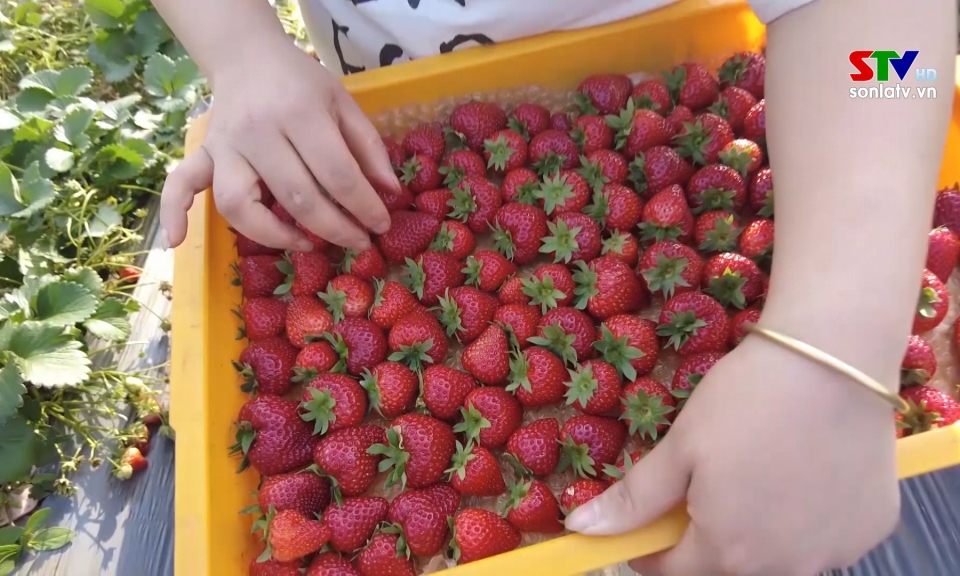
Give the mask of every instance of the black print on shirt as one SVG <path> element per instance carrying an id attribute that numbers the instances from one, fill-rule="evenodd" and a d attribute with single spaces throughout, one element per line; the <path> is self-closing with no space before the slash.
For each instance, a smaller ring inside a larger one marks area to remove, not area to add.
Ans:
<path id="1" fill-rule="evenodd" d="M 395 44 L 386 44 L 381 49 L 379 55 L 379 62 L 381 67 L 388 66 L 404 55 L 403 49 L 399 46 Z"/>
<path id="2" fill-rule="evenodd" d="M 365 71 L 365 66 L 355 66 L 348 63 L 344 59 L 342 47 L 340 41 L 340 34 L 342 33 L 345 39 L 348 37 L 349 28 L 345 26 L 341 26 L 334 20 L 332 20 L 334 35 L 333 43 L 344 75 L 347 75 L 353 73 Z"/>
<path id="3" fill-rule="evenodd" d="M 417 9 L 420 3 L 420 0 L 408 0 L 408 2 L 409 6 L 413 9 Z"/>
<path id="4" fill-rule="evenodd" d="M 463 7 L 465 7 L 465 0 L 454 0 L 456 3 Z"/>
<path id="5" fill-rule="evenodd" d="M 479 45 L 487 45 L 494 44 L 494 41 L 484 34 L 475 33 L 473 34 L 459 34 L 449 41 L 441 43 L 439 50 L 441 54 L 451 52 L 459 46 L 473 41 Z"/>
<path id="6" fill-rule="evenodd" d="M 377 0 L 351 0 L 354 6 L 364 3 L 376 1 Z M 459 1 L 461 0 L 456 0 Z"/>

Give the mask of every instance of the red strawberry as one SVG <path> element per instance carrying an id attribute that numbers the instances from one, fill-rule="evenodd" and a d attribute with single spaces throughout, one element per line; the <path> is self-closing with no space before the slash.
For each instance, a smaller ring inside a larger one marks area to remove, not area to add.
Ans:
<path id="1" fill-rule="evenodd" d="M 354 554 L 369 540 L 378 524 L 387 518 L 388 501 L 381 497 L 356 497 L 344 499 L 342 504 L 335 503 L 328 507 L 323 518 L 323 523 L 329 527 L 331 532 L 330 545 L 336 550 L 346 554 Z"/>
<path id="2" fill-rule="evenodd" d="M 534 306 L 523 304 L 507 304 L 499 307 L 493 318 L 493 322 L 497 323 L 502 326 L 510 339 L 510 349 L 524 349 L 530 346 L 528 338 L 536 336 L 538 324 L 541 318 L 541 312 Z"/>
<path id="3" fill-rule="evenodd" d="M 607 183 L 621 184 L 625 183 L 629 173 L 626 159 L 618 152 L 606 149 L 598 149 L 584 155 L 581 159 L 581 167 L 577 171 L 587 182 L 594 192 L 601 190 Z"/>
<path id="4" fill-rule="evenodd" d="M 438 122 L 423 122 L 413 128 L 403 137 L 402 146 L 406 156 L 422 155 L 431 158 L 434 162 L 439 163 L 445 151 L 446 145 L 442 125 Z"/>
<path id="5" fill-rule="evenodd" d="M 674 150 L 666 146 L 655 146 L 636 156 L 629 165 L 629 179 L 637 192 L 646 197 L 675 185 L 685 185 L 693 171 L 693 167 Z"/>
<path id="6" fill-rule="evenodd" d="M 414 203 L 414 196 L 407 185 L 400 182 L 396 190 L 385 192 L 380 192 L 379 195 L 386 208 L 390 212 L 409 209 Z M 316 252 L 316 246 L 321 245 L 316 240 L 323 240 L 311 233 L 306 232 L 308 237 L 314 245 Z M 322 245 L 326 246 L 325 240 Z"/>
<path id="7" fill-rule="evenodd" d="M 659 342 L 656 332 L 656 324 L 651 321 L 628 314 L 622 314 L 608 317 L 600 327 L 600 338 L 594 345 L 604 360 L 614 366 L 625 380 L 632 381 L 638 376 L 650 373 L 656 365 L 659 353 Z"/>
<path id="8" fill-rule="evenodd" d="M 426 407 L 434 417 L 451 422 L 456 420 L 460 414 L 460 409 L 468 394 L 477 387 L 476 381 L 470 374 L 444 365 L 431 365 L 423 372 L 421 397 Z"/>
<path id="9" fill-rule="evenodd" d="M 929 234 L 929 243 L 926 268 L 934 273 L 942 282 L 946 283 L 960 259 L 960 237 L 947 227 L 941 226 L 932 230 Z"/>
<path id="10" fill-rule="evenodd" d="M 477 339 L 489 325 L 500 304 L 499 300 L 494 296 L 479 289 L 471 286 L 461 286 L 448 291 L 445 297 L 441 296 L 439 300 L 440 310 L 440 321 L 446 329 L 447 336 L 456 338 L 463 343 L 470 343 Z"/>
<path id="11" fill-rule="evenodd" d="M 379 455 L 368 453 L 371 446 L 386 443 L 386 434 L 384 429 L 378 426 L 363 425 L 343 428 L 330 433 L 317 444 L 313 450 L 313 460 L 323 473 L 333 480 L 335 499 L 340 501 L 340 495 L 350 497 L 362 495 L 372 486 L 378 474 Z"/>
<path id="12" fill-rule="evenodd" d="M 541 307 L 542 314 L 559 306 L 568 306 L 572 304 L 574 299 L 575 284 L 573 275 L 568 268 L 560 264 L 543 264 L 536 268 L 531 277 L 522 281 L 522 288 L 523 294 L 529 297 L 529 304 Z"/>
<path id="13" fill-rule="evenodd" d="M 626 232 L 614 232 L 602 242 L 601 254 L 620 259 L 632 267 L 636 265 L 639 259 L 639 244 L 635 236 Z"/>
<path id="14" fill-rule="evenodd" d="M 749 52 L 740 52 L 728 58 L 718 70 L 719 80 L 723 86 L 736 86 L 746 90 L 757 98 L 764 98 L 765 58 L 760 54 Z"/>
<path id="15" fill-rule="evenodd" d="M 960 184 L 956 184 L 952 187 L 949 187 L 939 190 L 936 196 L 934 219 L 934 226 L 937 227 L 945 226 L 955 233 L 960 235 Z"/>
<path id="16" fill-rule="evenodd" d="M 234 363 L 234 367 L 240 374 L 244 381 L 241 390 L 248 393 L 284 395 L 291 387 L 291 379 L 294 375 L 293 370 L 299 350 L 282 337 L 275 336 L 270 338 L 250 342 L 239 356 L 239 362 Z"/>
<path id="17" fill-rule="evenodd" d="M 540 255 L 541 240 L 547 233 L 547 217 L 539 207 L 515 202 L 503 205 L 498 211 L 494 220 L 493 231 L 494 248 L 518 265 L 528 264 Z"/>
<path id="18" fill-rule="evenodd" d="M 901 366 L 901 385 L 905 387 L 913 385 L 920 385 L 927 384 L 937 371 L 937 360 L 932 346 L 918 335 L 910 335 L 907 348 Z"/>
<path id="19" fill-rule="evenodd" d="M 507 129 L 497 132 L 485 141 L 483 155 L 486 162 L 486 167 L 498 174 L 504 174 L 512 170 L 524 167 L 527 161 L 528 149 L 528 143 L 521 134 L 513 130 Z"/>
<path id="20" fill-rule="evenodd" d="M 450 204 L 453 198 L 453 194 L 448 188 L 440 188 L 438 189 L 425 191 L 417 195 L 414 201 L 414 206 L 418 212 L 431 215 L 444 220 L 452 211 Z"/>
<path id="21" fill-rule="evenodd" d="M 731 325 L 730 346 L 733 348 L 739 345 L 747 335 L 744 326 L 747 323 L 757 323 L 760 317 L 761 311 L 757 308 L 747 308 L 735 314 L 731 319 Z"/>
<path id="22" fill-rule="evenodd" d="M 715 103 L 709 107 L 709 111 L 727 121 L 731 129 L 738 132 L 742 129 L 745 120 L 752 107 L 756 105 L 757 99 L 748 92 L 740 88 L 732 86 L 728 86 L 721 91 L 719 97 Z"/>
<path id="23" fill-rule="evenodd" d="M 676 401 L 667 387 L 650 377 L 641 377 L 625 386 L 623 390 L 623 399 L 620 418 L 627 422 L 629 435 L 637 435 L 642 439 L 656 440 L 664 435 L 676 416 Z"/>
<path id="24" fill-rule="evenodd" d="M 660 292 L 665 299 L 669 299 L 675 295 L 697 290 L 702 279 L 704 263 L 695 250 L 686 245 L 675 242 L 664 240 L 653 245 L 643 253 L 640 259 L 638 271 L 645 279 L 648 289 L 652 292 Z"/>
<path id="25" fill-rule="evenodd" d="M 244 470 L 250 465 L 263 476 L 282 474 L 309 465 L 313 459 L 311 455 L 314 442 L 311 427 L 299 417 L 299 403 L 266 393 L 249 399 L 240 410 L 237 424 L 236 443 L 231 446 L 231 454 L 242 454 L 242 459 L 239 470 Z"/>
<path id="26" fill-rule="evenodd" d="M 277 513 L 270 523 L 268 531 L 268 540 L 273 559 L 279 562 L 288 562 L 302 558 L 317 551 L 328 543 L 331 535 L 330 529 L 318 520 L 314 520 L 302 512 L 291 510 L 285 510 Z"/>
<path id="27" fill-rule="evenodd" d="M 960 420 L 960 405 L 951 395 L 931 386 L 921 385 L 911 387 L 901 390 L 900 394 L 907 402 L 910 409 L 907 414 L 903 415 L 900 426 L 907 436 L 951 425 Z"/>
<path id="28" fill-rule="evenodd" d="M 240 309 L 240 315 L 242 322 L 240 337 L 244 336 L 252 341 L 260 340 L 277 336 L 283 333 L 286 323 L 287 303 L 277 299 L 268 297 L 256 297 L 245 300 Z"/>
<path id="29" fill-rule="evenodd" d="M 297 560 L 289 562 L 279 562 L 274 559 L 263 559 L 264 554 L 260 554 L 262 556 L 253 558 L 250 564 L 249 571 L 249 576 L 301 576 L 301 560 Z M 321 573 L 310 573 L 310 576 L 328 576 Z"/>
<path id="30" fill-rule="evenodd" d="M 343 374 L 335 373 L 327 373 L 320 375 L 310 383 L 304 391 L 301 405 L 303 421 L 314 423 L 314 434 L 324 435 L 329 431 L 334 431 L 354 426 L 360 426 L 368 408 L 368 399 L 365 391 L 355 379 Z"/>
<path id="31" fill-rule="evenodd" d="M 560 465 L 561 469 L 572 468 L 577 475 L 583 477 L 595 477 L 602 471 L 604 464 L 614 464 L 623 446 L 627 432 L 624 424 L 615 419 L 591 415 L 576 415 L 569 418 L 562 427 L 560 432 L 563 454 Z"/>
<path id="32" fill-rule="evenodd" d="M 714 210 L 705 212 L 696 218 L 694 236 L 695 244 L 702 251 L 707 253 L 728 252 L 736 250 L 738 246 L 738 239 L 742 230 L 736 215 L 722 210 Z"/>
<path id="33" fill-rule="evenodd" d="M 440 174 L 444 176 L 443 185 L 448 188 L 458 185 L 466 175 L 476 177 L 485 177 L 486 173 L 486 164 L 483 157 L 478 153 L 468 149 L 452 150 L 443 160 L 439 170 Z"/>
<path id="34" fill-rule="evenodd" d="M 721 352 L 702 352 L 689 355 L 682 360 L 675 373 L 671 384 L 672 394 L 677 400 L 677 410 L 681 408 L 695 388 L 707 373 L 725 354 Z"/>
<path id="35" fill-rule="evenodd" d="M 541 132 L 550 128 L 550 113 L 548 109 L 539 104 L 533 103 L 521 103 L 512 111 L 508 120 L 508 127 L 524 136 L 524 138 L 528 140 Z"/>
<path id="36" fill-rule="evenodd" d="M 688 107 L 681 105 L 676 105 L 670 113 L 670 114 L 665 117 L 670 131 L 674 136 L 682 132 L 686 123 L 692 123 L 694 120 L 694 114 Z"/>
<path id="37" fill-rule="evenodd" d="M 429 250 L 419 256 L 416 260 L 407 261 L 407 275 L 404 282 L 423 304 L 430 306 L 437 305 L 441 296 L 448 290 L 463 285 L 465 278 L 460 261 L 456 259 L 450 254 Z"/>
<path id="38" fill-rule="evenodd" d="M 497 449 L 504 446 L 512 433 L 519 428 L 523 415 L 523 409 L 517 400 L 503 388 L 495 387 L 481 387 L 470 392 L 464 402 L 463 421 L 454 427 L 455 432 L 464 433 L 468 441 L 479 441 L 480 445 L 490 449 Z"/>
<path id="39" fill-rule="evenodd" d="M 532 474 L 540 476 L 547 476 L 553 473 L 557 467 L 560 457 L 560 426 L 556 418 L 543 418 L 534 421 L 516 430 L 508 439 L 506 450 L 523 468 Z"/>
<path id="40" fill-rule="evenodd" d="M 499 325 L 489 324 L 478 337 L 463 350 L 461 356 L 461 363 L 464 369 L 482 383 L 489 386 L 503 386 L 509 374 L 509 348 L 507 335 Z"/>
<path id="41" fill-rule="evenodd" d="M 756 172 L 751 179 L 749 190 L 749 203 L 751 208 L 760 216 L 766 218 L 771 218 L 773 214 L 774 191 L 772 177 L 772 171 L 769 167 L 765 167 Z"/>
<path id="42" fill-rule="evenodd" d="M 474 252 L 476 245 L 476 240 L 472 231 L 462 222 L 455 220 L 448 220 L 442 224 L 441 228 L 437 236 L 431 245 L 429 249 L 439 252 L 449 253 L 452 257 L 458 260 L 462 260 Z"/>
<path id="43" fill-rule="evenodd" d="M 496 185 L 484 178 L 466 176 L 452 191 L 453 197 L 449 203 L 452 209 L 449 215 L 452 218 L 466 223 L 474 233 L 480 234 L 487 231 L 501 205 L 502 201 L 500 192 Z"/>
<path id="44" fill-rule="evenodd" d="M 364 374 L 361 385 L 368 393 L 370 408 L 385 418 L 394 418 L 412 410 L 419 391 L 419 382 L 416 374 L 404 365 L 396 362 L 387 361 L 378 364 Z"/>
<path id="45" fill-rule="evenodd" d="M 727 144 L 733 140 L 733 132 L 726 120 L 709 112 L 698 115 L 693 123 L 685 124 L 683 131 L 674 137 L 678 152 L 683 158 L 688 158 L 696 165 L 704 166 L 715 163 L 719 160 L 719 153 Z"/>
<path id="46" fill-rule="evenodd" d="M 431 314 L 424 314 L 413 312 L 400 318 L 390 330 L 388 340 L 390 353 L 389 360 L 402 362 L 415 371 L 420 371 L 426 364 L 441 364 L 445 359 L 448 351 L 446 335 L 438 320 Z"/>
<path id="47" fill-rule="evenodd" d="M 325 288 L 331 277 L 333 272 L 331 264 L 327 256 L 320 252 L 293 252 L 287 254 L 284 259 L 277 263 L 278 269 L 286 275 L 286 281 L 275 290 L 275 294 L 290 294 L 295 297 L 300 296 L 314 295 Z"/>
<path id="48" fill-rule="evenodd" d="M 401 537 L 394 533 L 382 532 L 374 535 L 357 556 L 357 565 L 361 574 L 365 576 L 417 576 L 417 571 L 412 560 L 405 554 L 397 553 L 403 546 Z"/>
<path id="49" fill-rule="evenodd" d="M 451 541 L 452 557 L 457 564 L 461 565 L 514 550 L 521 544 L 521 533 L 503 518 L 493 512 L 477 508 L 466 508 L 458 513 L 453 521 L 453 532 Z"/>
<path id="50" fill-rule="evenodd" d="M 570 264 L 573 260 L 591 261 L 599 255 L 602 248 L 600 225 L 592 218 L 586 214 L 577 212 L 566 212 L 555 215 L 552 222 L 546 223 L 550 234 L 543 236 L 541 251 L 546 254 L 556 263 Z M 634 195 L 628 189 L 627 194 Z"/>
<path id="51" fill-rule="evenodd" d="M 408 413 L 396 419 L 387 431 L 387 443 L 378 445 L 370 449 L 370 453 L 383 455 L 385 460 L 380 469 L 390 470 L 386 483 L 387 487 L 399 484 L 403 487 L 424 488 L 439 482 L 448 467 L 456 447 L 454 433 L 449 425 L 433 417 L 415 413 Z"/>
<path id="52" fill-rule="evenodd" d="M 707 295 L 697 292 L 687 292 L 674 296 L 666 301 L 660 314 L 657 334 L 667 339 L 667 346 L 673 347 L 682 357 L 696 353 L 713 351 L 724 352 L 728 349 L 729 322 L 725 311 L 720 303 Z"/>
<path id="53" fill-rule="evenodd" d="M 562 509 L 568 515 L 578 507 L 588 502 L 606 491 L 608 484 L 598 480 L 583 478 L 579 478 L 572 481 L 564 490 L 561 494 L 560 500 Z"/>
<path id="54" fill-rule="evenodd" d="M 598 360 L 587 360 L 577 368 L 569 371 L 570 377 L 567 383 L 566 403 L 581 412 L 601 416 L 610 415 L 618 411 L 620 404 L 621 382 L 616 368 L 606 362 Z"/>
<path id="55" fill-rule="evenodd" d="M 757 219 L 747 224 L 741 233 L 739 241 L 740 247 L 740 253 L 749 258 L 762 263 L 768 260 L 772 253 L 774 238 L 774 224 L 773 220 L 765 219 Z"/>
<path id="56" fill-rule="evenodd" d="M 400 180 L 403 184 L 407 185 L 412 192 L 416 194 L 429 190 L 436 189 L 441 185 L 443 178 L 439 171 L 438 161 L 430 157 L 419 154 L 414 154 L 402 165 Z"/>
<path id="57" fill-rule="evenodd" d="M 720 151 L 719 156 L 721 162 L 739 172 L 742 177 L 745 178 L 759 170 L 764 160 L 764 156 L 763 152 L 758 144 L 750 140 L 744 139 L 737 139 L 730 142 Z"/>
<path id="58" fill-rule="evenodd" d="M 615 148 L 621 150 L 626 159 L 631 160 L 638 155 L 655 146 L 668 145 L 673 134 L 662 116 L 650 110 L 636 109 L 631 101 L 619 115 L 612 115 L 607 117 L 607 121 L 611 128 L 616 131 Z"/>
<path id="59" fill-rule="evenodd" d="M 453 457 L 452 465 L 449 471 L 451 484 L 464 496 L 499 496 L 507 489 L 496 457 L 486 448 L 469 443 L 465 448 L 461 443 L 457 441 L 457 450 Z"/>
<path id="60" fill-rule="evenodd" d="M 315 556 L 306 572 L 305 576 L 362 576 L 360 572 L 352 565 L 350 561 L 334 552 L 327 552 Z M 296 573 L 277 575 L 272 576 L 299 576 L 300 573 L 299 568 Z M 258 576 L 251 573 L 251 576 Z"/>
<path id="61" fill-rule="evenodd" d="M 364 318 L 347 318 L 334 326 L 334 333 L 330 340 L 345 365 L 346 371 L 355 376 L 361 376 L 366 370 L 371 368 L 385 359 L 387 352 L 387 344 L 383 332 L 376 324 Z"/>
<path id="62" fill-rule="evenodd" d="M 504 304 L 531 304 L 531 298 L 525 294 L 526 284 L 526 280 L 522 279 L 518 276 L 513 276 L 505 281 L 501 287 L 498 294 L 500 301 Z"/>
<path id="63" fill-rule="evenodd" d="M 370 281 L 385 278 L 387 274 L 387 265 L 382 255 L 376 246 L 372 246 L 362 251 L 349 250 L 349 249 L 344 250 L 343 257 L 340 267 L 342 273 L 354 275 L 364 280 Z M 325 286 L 326 282 L 322 284 Z"/>
<path id="64" fill-rule="evenodd" d="M 294 370 L 295 376 L 292 381 L 306 383 L 316 378 L 318 374 L 332 370 L 339 360 L 339 356 L 328 341 L 323 340 L 308 344 L 300 351 L 296 359 Z"/>
<path id="65" fill-rule="evenodd" d="M 396 211 L 391 214 L 391 227 L 389 231 L 377 238 L 381 251 L 388 263 L 398 264 L 404 262 L 406 258 L 414 258 L 427 249 L 441 228 L 441 219 L 436 216 L 423 213 L 407 211 Z"/>
<path id="66" fill-rule="evenodd" d="M 742 136 L 756 142 L 761 142 L 765 140 L 765 100 L 762 99 L 750 109 L 744 120 L 742 132 Z"/>
<path id="67" fill-rule="evenodd" d="M 258 255 L 278 255 L 282 250 L 264 246 L 231 229 L 236 237 L 236 247 L 238 257 L 243 258 Z"/>
<path id="68" fill-rule="evenodd" d="M 562 360 L 547 350 L 539 347 L 528 347 L 521 352 L 515 353 L 511 360 L 510 384 L 505 389 L 515 394 L 522 406 L 527 409 L 559 403 L 563 398 L 566 390 L 565 383 L 567 376 L 567 371 Z"/>
<path id="69" fill-rule="evenodd" d="M 460 507 L 462 501 L 462 497 L 449 483 L 439 483 L 423 489 L 406 491 L 426 496 L 428 500 L 436 505 L 444 517 L 452 517 Z M 403 522 L 403 513 L 399 508 L 399 497 L 395 499 L 391 519 L 395 522 Z"/>
<path id="70" fill-rule="evenodd" d="M 567 307 L 559 307 L 548 311 L 542 318 L 537 337 L 529 340 L 532 344 L 545 347 L 569 364 L 573 364 L 591 358 L 595 352 L 592 345 L 596 338 L 596 332 L 592 320 L 583 312 L 575 308 Z"/>
<path id="71" fill-rule="evenodd" d="M 625 232 L 631 231 L 640 221 L 643 208 L 643 203 L 639 196 L 629 188 L 621 184 L 607 183 L 593 197 L 593 204 L 584 210 L 591 217 L 602 224 L 607 230 Z"/>
<path id="72" fill-rule="evenodd" d="M 737 171 L 727 166 L 720 164 L 710 164 L 698 170 L 689 180 L 686 191 L 689 202 L 694 214 L 699 214 L 708 210 L 723 210 L 732 212 L 741 209 L 747 199 L 746 184 Z"/>
<path id="73" fill-rule="evenodd" d="M 693 110 L 700 110 L 716 100 L 719 90 L 718 80 L 702 65 L 695 63 L 684 63 L 677 66 L 668 72 L 664 73 L 664 80 L 673 97 L 674 101 Z"/>
<path id="74" fill-rule="evenodd" d="M 559 503 L 548 485 L 542 480 L 522 480 L 510 486 L 508 499 L 503 505 L 508 522 L 522 532 L 542 534 L 556 534 L 564 531 L 564 526 L 560 520 L 561 514 Z"/>
<path id="75" fill-rule="evenodd" d="M 666 85 L 659 80 L 653 79 L 641 81 L 633 87 L 632 94 L 632 99 L 637 109 L 645 109 L 654 111 L 663 116 L 667 115 L 672 107 L 672 100 L 670 92 Z"/>
<path id="76" fill-rule="evenodd" d="M 543 176 L 552 175 L 561 169 L 575 169 L 579 163 L 579 150 L 575 142 L 568 133 L 569 127 L 564 131 L 553 129 L 547 130 L 533 137 L 528 145 L 528 161 L 538 174 Z"/>
<path id="77" fill-rule="evenodd" d="M 574 127 L 570 133 L 582 154 L 586 154 L 599 150 L 612 148 L 614 135 L 612 130 L 607 124 L 605 119 L 601 116 L 588 114 L 578 117 L 574 122 Z"/>
<path id="78" fill-rule="evenodd" d="M 506 128 L 507 118 L 505 113 L 496 103 L 488 102 L 471 101 L 456 106 L 451 113 L 449 125 L 466 146 L 476 152 L 481 153 L 484 147 L 484 141 L 500 130 Z"/>
<path id="79" fill-rule="evenodd" d="M 732 306 L 741 309 L 757 300 L 763 292 L 764 276 L 755 262 L 744 256 L 730 251 L 712 256 L 704 265 L 702 282 L 704 291 L 713 297 L 724 306 L 728 307 Z"/>
<path id="80" fill-rule="evenodd" d="M 277 288 L 285 282 L 285 274 L 277 266 L 283 261 L 282 257 L 275 255 L 256 255 L 242 258 L 235 270 L 236 271 L 244 298 L 263 297 L 272 296 Z"/>
<path id="81" fill-rule="evenodd" d="M 466 259 L 463 271 L 466 276 L 465 284 L 474 285 L 486 292 L 496 292 L 503 283 L 517 271 L 517 266 L 501 254 L 492 250 L 485 249 L 478 251 Z"/>
<path id="82" fill-rule="evenodd" d="M 545 177 L 544 181 L 535 192 L 535 196 L 540 200 L 540 205 L 548 215 L 553 215 L 566 212 L 580 212 L 587 204 L 591 198 L 590 188 L 585 180 L 574 170 L 561 170 L 554 175 Z"/>
<path id="83" fill-rule="evenodd" d="M 527 168 L 520 168 L 509 171 L 505 176 L 501 188 L 501 193 L 504 205 L 513 202 L 518 202 L 526 204 L 536 204 L 537 200 L 535 196 L 535 192 L 539 186 L 539 178 L 536 173 Z"/>
<path id="84" fill-rule="evenodd" d="M 270 207 L 271 212 L 282 222 L 286 224 L 295 225 L 297 224 L 296 220 L 286 209 L 282 204 L 275 202 Z"/>
<path id="85" fill-rule="evenodd" d="M 693 228 L 694 220 L 688 204 L 682 187 L 678 185 L 672 185 L 661 190 L 652 196 L 642 210 L 639 228 L 641 232 L 641 240 L 658 242 L 666 240 L 677 242 L 689 237 Z"/>
<path id="86" fill-rule="evenodd" d="M 449 532 L 448 519 L 460 505 L 461 495 L 448 484 L 442 484 L 435 487 L 454 492 L 453 511 L 447 514 L 447 504 L 436 500 L 433 489 L 409 490 L 400 494 L 391 502 L 388 512 L 388 519 L 400 528 L 403 535 L 405 552 L 425 558 L 438 554 L 444 546 Z"/>
<path id="87" fill-rule="evenodd" d="M 946 315 L 949 305 L 949 295 L 944 284 L 930 270 L 924 270 L 920 293 L 917 306 L 917 312 L 915 316 L 912 330 L 913 334 L 919 334 L 927 332 L 940 325 Z"/>
<path id="88" fill-rule="evenodd" d="M 336 323 L 346 318 L 365 318 L 368 314 L 374 298 L 374 290 L 369 282 L 357 276 L 350 274 L 343 274 L 332 279 L 329 283 L 325 292 L 318 294 L 327 305 Z"/>
<path id="89" fill-rule="evenodd" d="M 640 449 L 629 452 L 623 451 L 614 465 L 608 465 L 604 467 L 604 473 L 609 484 L 612 485 L 618 481 L 623 479 L 626 475 L 642 457 L 649 451 L 645 449 Z"/>
<path id="90" fill-rule="evenodd" d="M 370 310 L 369 318 L 383 330 L 389 330 L 401 318 L 413 310 L 417 303 L 416 299 L 401 283 L 391 280 L 384 281 L 379 279 L 374 281 L 374 300 Z"/>
<path id="91" fill-rule="evenodd" d="M 625 106 L 633 88 L 631 80 L 627 76 L 616 74 L 595 74 L 584 79 L 578 87 L 575 99 L 583 114 L 616 114 Z"/>
<path id="92" fill-rule="evenodd" d="M 576 301 L 576 307 L 581 310 L 586 309 L 595 319 L 602 320 L 614 315 L 638 311 L 649 299 L 646 289 L 632 269 L 619 259 L 608 257 L 599 257 L 585 264 L 580 260 L 578 269 L 574 274 Z"/>
<path id="93" fill-rule="evenodd" d="M 263 478 L 257 494 L 258 505 L 261 511 L 268 511 L 272 508 L 276 511 L 293 510 L 308 515 L 320 514 L 330 504 L 330 484 L 327 479 L 313 472 L 295 472 L 286 474 L 280 474 Z"/>
<path id="94" fill-rule="evenodd" d="M 570 114 L 563 112 L 557 112 L 550 116 L 549 130 L 554 130 L 562 132 L 569 132 L 572 128 L 572 120 Z"/>

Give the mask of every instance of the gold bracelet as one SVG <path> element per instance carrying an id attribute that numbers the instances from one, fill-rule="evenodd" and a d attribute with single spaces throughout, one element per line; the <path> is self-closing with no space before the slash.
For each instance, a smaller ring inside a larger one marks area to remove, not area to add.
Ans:
<path id="1" fill-rule="evenodd" d="M 905 413 L 909 408 L 905 400 L 897 394 L 892 392 L 879 382 L 861 371 L 819 349 L 794 338 L 787 336 L 752 323 L 746 323 L 743 327 L 746 332 L 759 335 L 810 360 L 832 369 L 846 376 L 866 388 L 892 405 L 899 413 Z"/>

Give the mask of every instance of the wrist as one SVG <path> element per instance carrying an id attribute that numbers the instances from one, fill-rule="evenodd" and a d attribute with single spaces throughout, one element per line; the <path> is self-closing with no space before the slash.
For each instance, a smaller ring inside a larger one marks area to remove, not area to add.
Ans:
<path id="1" fill-rule="evenodd" d="M 229 82 L 230 77 L 249 77 L 264 66 L 275 66 L 278 58 L 282 58 L 286 52 L 298 50 L 291 38 L 287 35 L 278 21 L 265 22 L 254 19 L 228 31 L 222 35 L 200 64 L 209 80 L 211 87 L 215 92 L 218 85 Z"/>

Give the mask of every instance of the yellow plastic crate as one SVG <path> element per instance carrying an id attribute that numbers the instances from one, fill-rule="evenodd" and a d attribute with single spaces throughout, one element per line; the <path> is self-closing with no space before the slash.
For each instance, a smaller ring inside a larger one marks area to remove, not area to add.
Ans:
<path id="1" fill-rule="evenodd" d="M 244 574 L 258 547 L 250 533 L 250 518 L 238 516 L 238 510 L 249 504 L 257 479 L 254 473 L 236 475 L 236 461 L 227 456 L 227 448 L 233 441 L 233 422 L 246 396 L 240 392 L 231 361 L 238 357 L 243 344 L 235 340 L 236 320 L 230 312 L 240 298 L 239 290 L 231 286 L 229 264 L 236 258 L 232 235 L 222 217 L 215 210 L 209 192 L 198 197 L 191 211 L 188 238 L 176 252 L 173 320 L 172 383 L 172 416 L 177 432 L 175 569 L 177 576 L 218 576 Z M 343 81 L 365 112 L 371 115 L 409 104 L 434 102 L 439 99 L 526 85 L 568 89 L 588 74 L 601 71 L 624 73 L 661 70 L 688 59 L 716 64 L 715 59 L 742 50 L 756 50 L 762 45 L 765 30 L 745 4 L 738 0 L 688 0 L 640 17 L 592 29 L 552 34 L 444 55 L 351 76 Z M 556 575 L 579 574 L 665 549 L 677 543 L 688 521 L 684 509 L 677 509 L 650 526 L 622 536 L 601 538 L 569 535 L 447 571 L 453 576 L 538 573 Z M 898 441 L 899 475 L 905 478 L 960 464 L 960 427 L 955 426 Z M 960 98 L 956 98 L 941 177 L 942 186 L 960 181 Z M 206 124 L 206 116 L 196 123 L 188 136 L 188 151 L 201 144 Z"/>

